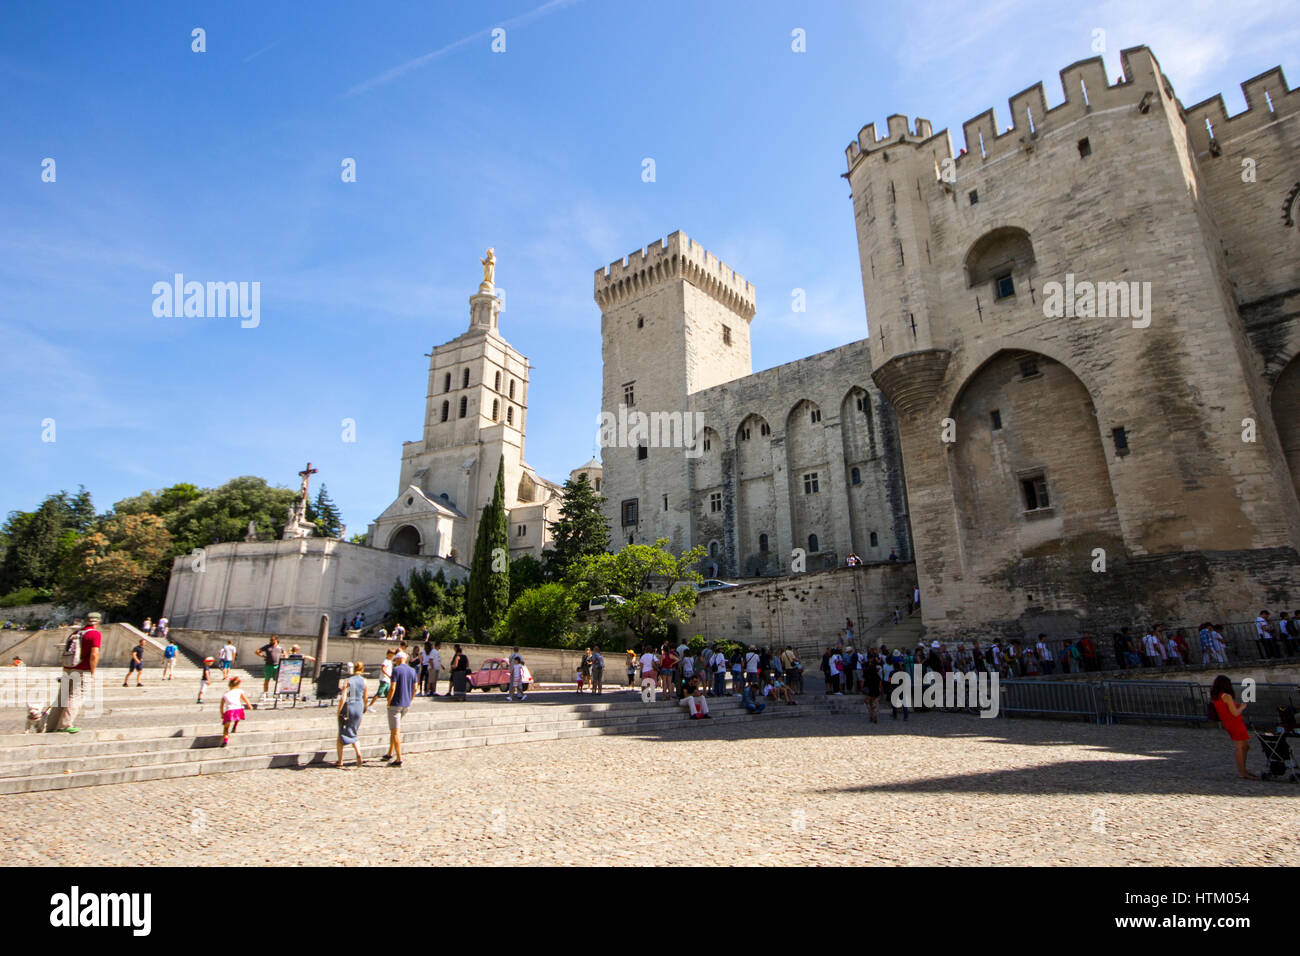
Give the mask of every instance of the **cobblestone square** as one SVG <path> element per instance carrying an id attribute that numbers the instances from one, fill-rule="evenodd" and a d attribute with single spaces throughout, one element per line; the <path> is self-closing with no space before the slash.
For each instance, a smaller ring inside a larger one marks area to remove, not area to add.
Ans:
<path id="1" fill-rule="evenodd" d="M 1007 720 L 932 713 L 873 725 L 853 715 L 685 728 L 654 735 L 601 736 L 409 755 L 400 770 L 369 760 L 364 768 L 274 769 L 2 797 L 5 859 L 12 865 L 466 865 L 1236 865 L 1297 865 L 1300 843 L 1295 826 L 1300 785 L 1238 780 L 1224 734 L 1186 728 Z M 70 839 L 65 822 L 75 815 L 85 836 Z M 1250 763 L 1260 770 L 1259 750 L 1253 745 Z"/>

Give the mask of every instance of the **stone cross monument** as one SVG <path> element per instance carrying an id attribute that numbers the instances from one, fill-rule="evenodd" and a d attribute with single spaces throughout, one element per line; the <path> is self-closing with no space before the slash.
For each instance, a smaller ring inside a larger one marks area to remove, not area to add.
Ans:
<path id="1" fill-rule="evenodd" d="M 314 534 L 315 528 L 307 519 L 308 493 L 310 476 L 318 472 L 308 461 L 306 468 L 298 473 L 301 478 L 300 494 L 299 499 L 288 509 L 288 517 L 282 538 L 287 539 L 308 537 Z"/>

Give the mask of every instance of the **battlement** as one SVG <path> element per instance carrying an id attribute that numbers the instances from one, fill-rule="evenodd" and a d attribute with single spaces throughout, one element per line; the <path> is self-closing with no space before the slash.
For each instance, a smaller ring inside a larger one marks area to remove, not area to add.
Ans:
<path id="1" fill-rule="evenodd" d="M 1300 96 L 1296 95 L 1297 91 L 1288 87 L 1281 67 L 1277 66 L 1242 83 L 1241 87 L 1248 107 L 1234 116 L 1228 116 L 1221 93 L 1185 109 L 1185 119 L 1189 136 L 1195 152 L 1199 154 L 1275 122 L 1294 115 L 1300 110 Z"/>
<path id="2" fill-rule="evenodd" d="M 1163 94 L 1169 100 L 1174 95 L 1149 48 L 1142 46 L 1121 51 L 1123 78 L 1110 85 L 1101 56 L 1075 62 L 1059 72 L 1065 101 L 1049 109 L 1041 81 L 1009 98 L 1011 125 L 1000 132 L 995 111 L 991 108 L 962 124 L 965 148 L 955 157 L 947 129 L 932 135 L 930 121 L 918 118 L 910 132 L 907 117 L 896 115 L 888 118 L 888 135 L 877 140 L 875 124 L 867 124 L 846 148 L 846 159 L 850 173 L 867 157 L 876 155 L 891 147 L 906 143 L 929 151 L 937 165 L 944 158 L 955 158 L 958 169 L 969 163 L 977 166 L 1029 147 L 1042 134 L 1098 111 L 1130 106 L 1137 112 L 1145 96 L 1148 101 Z"/>
<path id="3" fill-rule="evenodd" d="M 752 318 L 756 310 L 756 300 L 754 286 L 681 231 L 676 232 L 595 272 L 594 298 L 602 310 L 639 297 L 659 286 L 683 278 L 748 320 Z"/>

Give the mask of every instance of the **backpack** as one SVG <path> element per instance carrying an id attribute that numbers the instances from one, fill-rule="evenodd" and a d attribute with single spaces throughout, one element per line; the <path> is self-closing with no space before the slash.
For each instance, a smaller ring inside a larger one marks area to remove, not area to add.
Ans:
<path id="1" fill-rule="evenodd" d="M 61 654 L 60 663 L 63 668 L 74 669 L 81 663 L 82 633 L 84 629 L 77 629 L 72 632 L 65 641 Z"/>

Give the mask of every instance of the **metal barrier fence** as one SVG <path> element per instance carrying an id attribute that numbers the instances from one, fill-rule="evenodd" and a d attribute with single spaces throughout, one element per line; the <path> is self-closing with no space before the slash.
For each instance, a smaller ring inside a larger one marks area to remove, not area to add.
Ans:
<path id="1" fill-rule="evenodd" d="M 1106 681 L 1101 683 L 1107 724 L 1119 719 L 1172 720 L 1194 722 L 1207 722 L 1208 688 L 1196 683 L 1167 681 Z"/>
<path id="2" fill-rule="evenodd" d="M 1007 715 L 1024 714 L 1077 717 L 1108 724 L 1124 719 L 1165 720 L 1193 723 L 1209 722 L 1210 686 L 1191 682 L 1161 681 L 1070 681 L 1006 680 L 1000 682 L 1000 713 Z M 1279 706 L 1300 706 L 1300 684 L 1256 683 L 1253 687 L 1254 700 L 1248 702 L 1246 723 L 1265 729 L 1274 726 Z M 1239 684 L 1235 693 L 1243 694 Z"/>
<path id="3" fill-rule="evenodd" d="M 1083 717 L 1102 724 L 1104 716 L 1102 705 L 1101 685 L 1092 682 L 1076 681 L 1007 680 L 999 682 L 1001 697 L 999 712 L 1005 714 L 1030 714 Z"/>

